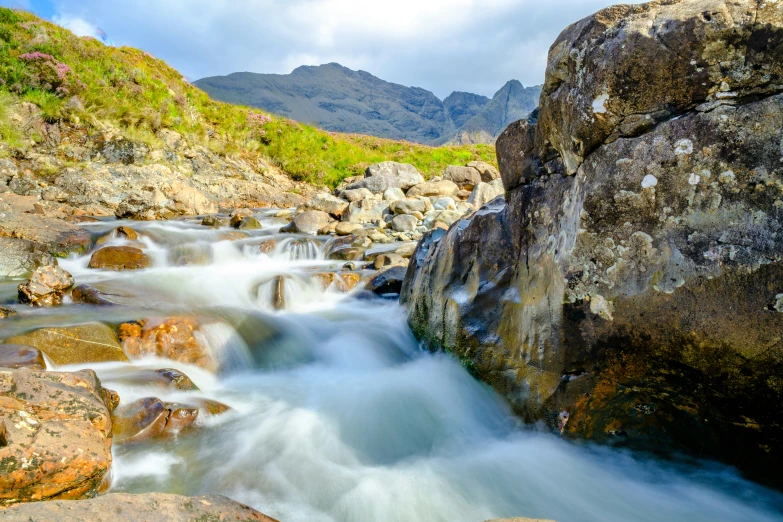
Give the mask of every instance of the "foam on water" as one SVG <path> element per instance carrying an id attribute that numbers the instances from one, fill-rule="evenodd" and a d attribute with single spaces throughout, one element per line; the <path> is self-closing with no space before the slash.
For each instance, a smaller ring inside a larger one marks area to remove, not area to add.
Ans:
<path id="1" fill-rule="evenodd" d="M 219 241 L 221 232 L 187 223 L 134 223 L 153 258 L 153 266 L 145 271 L 121 273 L 87 270 L 88 256 L 61 262 L 79 281 L 138 296 L 151 316 L 175 309 L 210 318 L 199 337 L 225 365 L 220 376 L 169 361 L 149 359 L 132 363 L 143 368 L 177 367 L 199 385 L 200 392 L 173 392 L 122 381 L 128 365 L 105 364 L 95 367 L 107 387 L 117 389 L 124 402 L 151 395 L 172 401 L 201 396 L 231 405 L 233 412 L 202 422 L 199 428 L 176 439 L 126 446 L 116 445 L 112 488 L 116 491 L 166 491 L 192 495 L 215 493 L 235 498 L 283 521 L 380 521 L 477 522 L 500 516 L 547 517 L 563 522 L 691 521 L 783 521 L 782 496 L 740 479 L 732 470 L 709 463 L 694 467 L 639 458 L 617 450 L 569 443 L 552 434 L 519 424 L 503 401 L 486 386 L 476 381 L 450 356 L 422 351 L 407 326 L 404 312 L 395 302 L 359 300 L 333 291 L 325 292 L 311 274 L 342 265 L 324 258 L 324 246 L 318 239 L 277 235 L 280 222 L 264 216 L 264 229 L 241 241 Z M 181 266 L 171 262 L 171 249 L 195 244 L 209 251 L 208 264 Z M 269 294 L 273 277 L 286 276 L 286 310 L 273 311 Z M 105 312 L 76 307 L 80 320 L 100 318 Z M 256 246 L 266 239 L 278 239 L 277 246 L 267 255 Z M 109 231 L 109 225 L 90 225 L 96 231 Z"/>

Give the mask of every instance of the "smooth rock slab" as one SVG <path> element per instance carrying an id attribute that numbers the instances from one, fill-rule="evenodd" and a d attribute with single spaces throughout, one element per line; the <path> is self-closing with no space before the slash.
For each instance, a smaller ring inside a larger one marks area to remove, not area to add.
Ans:
<path id="1" fill-rule="evenodd" d="M 44 353 L 57 365 L 90 363 L 92 362 L 129 361 L 111 328 L 101 323 L 89 323 L 69 327 L 50 327 L 11 337 L 4 341 L 8 344 L 15 344 L 26 345 L 36 348 Z"/>
<path id="2" fill-rule="evenodd" d="M 111 421 L 110 412 L 117 395 L 104 389 L 93 371 L 87 370 L 71 373 L 25 370 L 0 370 L 0 431 L 3 442 L 0 446 L 0 506 L 23 502 L 56 499 L 76 499 L 97 494 L 111 463 Z M 0 511 L 0 519 L 12 520 L 6 511 Z"/>
<path id="3" fill-rule="evenodd" d="M 192 497 L 160 493 L 149 493 L 138 495 L 122 493 L 112 493 L 94 499 L 75 501 L 53 501 L 42 503 L 18 505 L 0 512 L 0 520 L 19 522 L 81 522 L 85 521 L 98 522 L 229 522 L 278 522 L 244 505 L 222 496 L 215 495 Z"/>
<path id="4" fill-rule="evenodd" d="M 132 270 L 146 268 L 150 266 L 150 259 L 141 249 L 128 246 L 113 246 L 109 247 L 105 247 L 93 253 L 87 267 L 95 269 L 122 270 Z"/>

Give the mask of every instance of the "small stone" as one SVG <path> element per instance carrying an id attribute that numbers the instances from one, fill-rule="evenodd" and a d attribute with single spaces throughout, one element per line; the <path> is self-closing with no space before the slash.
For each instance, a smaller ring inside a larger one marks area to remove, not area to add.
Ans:
<path id="1" fill-rule="evenodd" d="M 359 230 L 363 230 L 363 226 L 359 224 L 347 222 L 338 222 L 335 228 L 335 231 L 338 236 L 345 236 L 353 234 Z"/>
<path id="2" fill-rule="evenodd" d="M 395 231 L 402 232 L 407 232 L 415 230 L 415 229 L 418 224 L 418 221 L 415 216 L 403 214 L 394 216 L 392 223 L 392 227 Z"/>
<path id="3" fill-rule="evenodd" d="M 262 229 L 261 223 L 253 216 L 243 218 L 236 228 L 240 230 L 255 230 Z"/>
<path id="4" fill-rule="evenodd" d="M 15 310 L 8 308 L 0 306 L 0 319 L 4 319 L 15 315 L 18 313 Z"/>
<path id="5" fill-rule="evenodd" d="M 392 266 L 407 266 L 405 259 L 401 256 L 397 254 L 391 253 L 384 254 L 378 255 L 375 259 L 373 264 L 375 269 L 379 270 L 385 267 Z"/>
<path id="6" fill-rule="evenodd" d="M 232 228 L 238 228 L 244 219 L 248 217 L 252 217 L 254 213 L 248 209 L 236 209 L 230 213 L 230 218 L 229 223 Z"/>

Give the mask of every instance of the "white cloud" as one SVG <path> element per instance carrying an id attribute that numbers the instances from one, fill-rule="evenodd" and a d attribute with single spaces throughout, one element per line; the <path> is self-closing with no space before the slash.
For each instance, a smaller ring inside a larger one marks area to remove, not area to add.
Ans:
<path id="1" fill-rule="evenodd" d="M 55 15 L 52 20 L 55 23 L 71 31 L 78 36 L 90 36 L 96 38 L 100 38 L 100 31 L 96 26 L 79 17 L 66 14 L 64 15 Z"/>
<path id="2" fill-rule="evenodd" d="M 55 0 L 54 5 L 62 25 L 80 20 L 86 24 L 79 29 L 103 27 L 118 44 L 139 47 L 166 61 L 191 79 L 240 71 L 287 73 L 297 66 L 336 62 L 354 69 L 363 69 L 389 81 L 428 88 L 442 98 L 454 90 L 470 91 L 490 96 L 508 80 L 517 79 L 528 85 L 542 83 L 547 50 L 558 34 L 566 25 L 610 4 L 610 0 L 398 0 L 114 0 Z"/>

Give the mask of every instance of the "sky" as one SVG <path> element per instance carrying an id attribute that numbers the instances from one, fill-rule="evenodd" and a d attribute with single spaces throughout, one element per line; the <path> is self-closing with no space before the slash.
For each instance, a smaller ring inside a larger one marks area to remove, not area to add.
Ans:
<path id="1" fill-rule="evenodd" d="M 165 61 L 191 80 L 243 71 L 286 74 L 299 66 L 336 62 L 355 70 L 365 70 L 385 80 L 409 86 L 423 87 L 443 99 L 453 91 L 464 91 L 491 96 L 509 80 L 517 79 L 527 86 L 543 83 L 548 48 L 564 27 L 614 2 L 610 0 L 115 0 L 0 0 L 0 5 L 25 9 L 83 35 L 97 36 L 101 28 L 115 45 L 138 47 Z"/>

